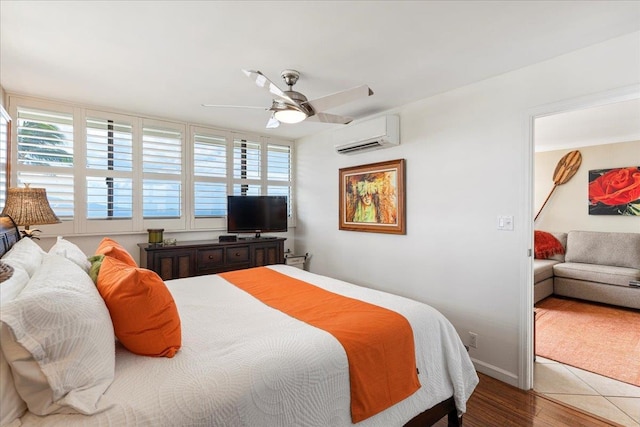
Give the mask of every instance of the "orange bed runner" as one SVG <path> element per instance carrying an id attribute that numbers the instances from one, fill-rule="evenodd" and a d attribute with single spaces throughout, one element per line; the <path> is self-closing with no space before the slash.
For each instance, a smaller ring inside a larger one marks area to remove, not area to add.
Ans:
<path id="1" fill-rule="evenodd" d="M 329 332 L 341 343 L 347 355 L 349 365 L 352 421 L 356 423 L 372 416 L 410 396 L 420 388 L 416 367 L 413 334 L 410 324 L 403 316 L 393 311 L 355 299 L 339 295 L 264 267 L 258 267 L 219 274 L 224 279 L 270 306 L 306 323 Z"/>

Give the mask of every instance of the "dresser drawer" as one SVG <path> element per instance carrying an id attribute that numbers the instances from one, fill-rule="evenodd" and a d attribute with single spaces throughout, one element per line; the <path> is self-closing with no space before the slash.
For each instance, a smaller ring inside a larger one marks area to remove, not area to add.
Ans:
<path id="1" fill-rule="evenodd" d="M 226 263 L 240 263 L 249 261 L 249 246 L 240 246 L 238 247 L 233 247 L 225 248 L 226 252 Z"/>
<path id="2" fill-rule="evenodd" d="M 224 248 L 212 248 L 210 249 L 202 249 L 197 251 L 197 261 L 198 270 L 208 270 L 213 269 L 224 264 Z"/>

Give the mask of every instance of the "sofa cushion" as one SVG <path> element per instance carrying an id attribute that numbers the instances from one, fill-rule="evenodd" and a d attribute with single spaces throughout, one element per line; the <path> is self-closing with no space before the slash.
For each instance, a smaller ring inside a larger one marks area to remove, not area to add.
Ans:
<path id="1" fill-rule="evenodd" d="M 571 278 L 571 279 L 602 283 L 612 285 L 629 287 L 629 280 L 640 280 L 640 269 L 635 269 L 631 268 L 592 264 L 566 262 L 557 264 L 553 266 L 553 272 L 556 277 Z"/>
<path id="2" fill-rule="evenodd" d="M 640 233 L 593 232 L 591 231 L 571 231 L 568 233 L 565 259 L 566 262 L 575 263 L 598 264 L 598 265 L 624 267 L 636 269 L 640 269 Z"/>
<path id="3" fill-rule="evenodd" d="M 552 278 L 554 274 L 553 270 L 553 266 L 559 263 L 558 261 L 545 259 L 534 259 L 534 283 L 536 284 L 545 280 L 549 278 Z"/>
<path id="4" fill-rule="evenodd" d="M 548 259 L 563 262 L 565 261 L 565 255 L 567 247 L 567 233 L 565 232 L 550 232 L 561 244 L 564 249 L 563 253 L 556 254 L 552 256 L 548 257 Z"/>

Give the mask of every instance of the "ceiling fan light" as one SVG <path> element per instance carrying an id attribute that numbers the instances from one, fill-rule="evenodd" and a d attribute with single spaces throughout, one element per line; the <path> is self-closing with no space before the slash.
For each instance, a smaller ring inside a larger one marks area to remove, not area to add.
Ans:
<path id="1" fill-rule="evenodd" d="M 284 110 L 279 110 L 275 112 L 275 118 L 282 123 L 293 124 L 301 122 L 307 118 L 307 114 L 301 111 L 294 109 L 282 109 Z"/>

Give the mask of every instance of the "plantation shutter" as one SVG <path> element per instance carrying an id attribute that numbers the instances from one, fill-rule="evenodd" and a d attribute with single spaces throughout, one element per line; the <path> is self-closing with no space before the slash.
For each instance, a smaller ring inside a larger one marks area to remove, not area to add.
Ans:
<path id="1" fill-rule="evenodd" d="M 73 114 L 19 107 L 17 111 L 17 185 L 22 187 L 27 184 L 34 188 L 45 188 L 49 202 L 53 210 L 60 219 L 72 219 L 74 215 L 74 186 L 73 171 L 74 161 Z"/>
<path id="2" fill-rule="evenodd" d="M 261 143 L 253 142 L 242 139 L 235 139 L 233 151 L 233 176 L 234 180 L 233 191 L 233 195 L 261 195 Z"/>
<path id="3" fill-rule="evenodd" d="M 159 123 L 148 123 L 143 124 L 142 135 L 143 181 L 142 186 L 143 198 L 142 202 L 144 219 L 163 218 L 180 218 L 182 214 L 182 148 L 183 132 L 168 126 L 164 127 Z"/>
<path id="4" fill-rule="evenodd" d="M 8 138 L 9 134 L 9 116 L 0 105 L 0 210 L 6 205 L 6 196 L 8 184 L 7 176 L 9 163 L 8 154 L 9 142 Z"/>
<path id="5" fill-rule="evenodd" d="M 87 219 L 131 219 L 133 215 L 133 142 L 132 125 L 129 123 L 101 118 L 86 118 L 86 160 L 87 174 L 86 178 L 87 196 Z"/>
<path id="6" fill-rule="evenodd" d="M 267 144 L 267 195 L 283 196 L 287 197 L 288 214 L 291 216 L 292 209 L 291 184 L 291 150 L 290 146 L 285 145 Z"/>
<path id="7" fill-rule="evenodd" d="M 227 175 L 227 143 L 225 137 L 205 134 L 200 132 L 195 132 L 193 136 L 194 142 L 194 161 L 193 165 L 194 183 L 194 214 L 195 218 L 206 217 L 221 217 L 226 215 Z"/>

